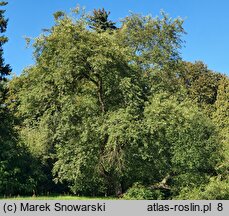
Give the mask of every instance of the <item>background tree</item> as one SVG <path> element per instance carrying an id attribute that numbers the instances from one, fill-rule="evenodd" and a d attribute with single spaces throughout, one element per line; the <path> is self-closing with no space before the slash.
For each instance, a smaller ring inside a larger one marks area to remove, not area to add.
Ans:
<path id="1" fill-rule="evenodd" d="M 227 76 L 224 76 L 219 82 L 217 98 L 215 104 L 215 111 L 213 114 L 213 120 L 218 128 L 220 135 L 220 139 L 223 144 L 225 160 L 224 161 L 221 165 L 219 170 L 220 172 L 221 178 L 224 179 L 228 180 L 229 178 L 229 80 Z"/>
<path id="2" fill-rule="evenodd" d="M 11 71 L 9 64 L 5 64 L 4 62 L 3 53 L 3 46 L 8 40 L 8 38 L 3 35 L 1 35 L 0 40 L 0 81 L 4 80 L 5 76 L 9 75 Z M 4 14 L 5 10 L 0 9 L 0 32 L 1 34 L 5 32 L 6 31 L 8 19 L 5 19 Z M 7 5 L 7 2 L 1 1 L 0 4 L 0 6 L 3 6 Z"/>
<path id="3" fill-rule="evenodd" d="M 1 35 L 0 40 L 0 146 L 1 150 L 0 157 L 0 176 L 1 185 L 5 185 L 0 188 L 0 192 L 5 189 L 5 186 L 8 179 L 9 171 L 8 169 L 9 163 L 8 159 L 11 157 L 11 152 L 15 143 L 13 137 L 12 130 L 10 122 L 11 122 L 11 117 L 7 108 L 6 107 L 5 98 L 6 100 L 6 80 L 5 76 L 10 74 L 11 70 L 9 66 L 4 64 L 3 51 L 3 47 L 4 43 L 6 43 L 8 39 L 5 36 Z M 1 34 L 5 32 L 7 27 L 7 19 L 5 19 L 4 14 L 5 10 L 0 9 L 0 32 Z M 0 2 L 0 6 L 4 6 L 7 5 L 7 2 Z"/>
<path id="4" fill-rule="evenodd" d="M 104 8 L 96 10 L 96 9 L 93 10 L 93 14 L 89 16 L 89 21 L 90 25 L 89 25 L 90 27 L 98 32 L 109 30 L 114 30 L 118 28 L 115 26 L 115 22 L 108 20 L 108 16 L 110 15 L 110 12 L 105 11 L 105 9 Z"/>
<path id="5" fill-rule="evenodd" d="M 181 63 L 184 65 L 181 68 L 179 75 L 181 82 L 181 83 L 185 88 L 187 90 L 187 94 L 190 99 L 196 102 L 201 109 L 210 117 L 212 117 L 212 115 L 215 110 L 215 105 L 217 98 L 218 93 L 218 89 L 220 81 L 223 77 L 224 76 L 220 74 L 212 71 L 208 69 L 206 65 L 202 62 L 198 61 L 194 63 L 186 62 Z"/>
<path id="6" fill-rule="evenodd" d="M 36 166 L 36 160 L 28 154 L 27 150 L 24 146 L 20 144 L 16 128 L 17 122 L 18 121 L 13 114 L 10 109 L 12 101 L 8 100 L 9 89 L 8 88 L 9 81 L 7 79 L 7 75 L 9 75 L 11 71 L 10 66 L 4 63 L 3 54 L 3 46 L 8 40 L 3 34 L 0 38 L 0 195 L 10 195 L 23 193 L 26 194 L 31 194 L 36 187 L 37 182 L 40 177 L 38 176 L 39 170 L 33 171 Z M 0 33 L 4 33 L 6 31 L 7 25 L 8 20 L 4 17 L 5 10 L 0 10 Z M 7 2 L 0 2 L 0 6 L 4 6 L 7 5 Z"/>
<path id="7" fill-rule="evenodd" d="M 1 9 L 0 12 L 0 34 L 1 32 L 0 41 L 0 108 L 2 113 L 5 106 L 6 89 L 6 76 L 10 74 L 11 70 L 9 64 L 5 64 L 3 54 L 3 46 L 8 40 L 9 39 L 2 34 L 6 31 L 8 19 L 5 19 L 4 14 L 5 12 L 6 11 Z M 7 5 L 7 2 L 1 1 L 0 4 L 1 7 Z"/>

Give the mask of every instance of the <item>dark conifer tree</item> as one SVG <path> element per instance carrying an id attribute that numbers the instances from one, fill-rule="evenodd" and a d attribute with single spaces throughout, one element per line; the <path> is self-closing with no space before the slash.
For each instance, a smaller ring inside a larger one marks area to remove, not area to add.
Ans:
<path id="1" fill-rule="evenodd" d="M 36 184 L 33 177 L 33 170 L 31 166 L 34 162 L 33 158 L 26 152 L 26 148 L 22 147 L 17 144 L 18 140 L 17 132 L 14 128 L 16 119 L 14 115 L 11 112 L 6 101 L 7 94 L 8 90 L 8 83 L 7 76 L 10 75 L 11 69 L 9 64 L 5 64 L 3 56 L 3 45 L 9 40 L 4 34 L 5 30 L 6 31 L 8 19 L 4 17 L 5 10 L 0 9 L 0 196 L 14 194 L 31 192 L 34 188 Z M 7 2 L 0 1 L 0 7 L 7 5 Z"/>
<path id="2" fill-rule="evenodd" d="M 5 19 L 4 14 L 5 12 L 6 11 L 1 9 L 0 12 L 0 35 L 1 33 L 0 40 L 0 81 L 3 80 L 5 80 L 5 76 L 9 75 L 11 71 L 9 64 L 5 64 L 3 56 L 3 46 L 8 40 L 8 38 L 2 34 L 6 31 L 8 19 Z M 0 6 L 4 6 L 7 5 L 7 2 L 2 1 L 1 3 L 0 1 Z"/>
<path id="3" fill-rule="evenodd" d="M 108 16 L 110 15 L 110 12 L 105 11 L 104 7 L 103 9 L 94 9 L 93 14 L 94 15 L 89 16 L 90 28 L 91 28 L 99 32 L 109 30 L 114 30 L 118 28 L 115 26 L 115 22 L 108 20 Z"/>

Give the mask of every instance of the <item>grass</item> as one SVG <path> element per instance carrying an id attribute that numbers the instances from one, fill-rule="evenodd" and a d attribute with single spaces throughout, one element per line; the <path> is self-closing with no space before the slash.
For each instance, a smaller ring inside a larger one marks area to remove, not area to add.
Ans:
<path id="1" fill-rule="evenodd" d="M 62 195 L 58 195 L 56 196 L 25 196 L 19 197 L 21 196 L 9 197 L 0 197 L 0 200 L 18 200 L 114 200 L 118 198 L 112 197 L 90 197 L 78 196 Z"/>

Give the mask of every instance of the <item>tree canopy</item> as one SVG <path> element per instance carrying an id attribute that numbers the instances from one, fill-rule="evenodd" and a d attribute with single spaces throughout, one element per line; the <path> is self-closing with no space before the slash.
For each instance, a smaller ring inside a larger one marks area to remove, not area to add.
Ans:
<path id="1" fill-rule="evenodd" d="M 144 16 L 136 14 L 131 14 L 122 20 L 118 29 L 113 21 L 108 20 L 109 13 L 103 9 L 93 10 L 93 15 L 80 15 L 80 9 L 73 17 L 60 12 L 54 13 L 55 25 L 45 33 L 36 38 L 33 44 L 34 48 L 35 65 L 25 69 L 21 75 L 12 79 L 9 84 L 9 91 L 7 96 L 8 108 L 17 120 L 14 125 L 17 136 L 17 145 L 21 145 L 28 156 L 34 159 L 36 166 L 28 172 L 33 180 L 35 175 L 37 180 L 29 189 L 44 192 L 69 191 L 75 194 L 88 195 L 114 195 L 118 196 L 126 192 L 145 189 L 155 199 L 170 199 L 181 196 L 187 188 L 196 188 L 200 185 L 207 190 L 212 179 L 221 176 L 226 182 L 228 165 L 224 151 L 227 142 L 221 131 L 228 131 L 227 117 L 228 96 L 227 92 L 228 77 L 211 71 L 201 62 L 191 63 L 183 61 L 179 53 L 183 43 L 182 36 L 185 32 L 182 26 L 183 19 L 172 19 L 163 12 L 160 17 Z M 159 190 L 158 194 L 151 194 L 154 190 Z M 46 188 L 42 187 L 46 183 Z"/>

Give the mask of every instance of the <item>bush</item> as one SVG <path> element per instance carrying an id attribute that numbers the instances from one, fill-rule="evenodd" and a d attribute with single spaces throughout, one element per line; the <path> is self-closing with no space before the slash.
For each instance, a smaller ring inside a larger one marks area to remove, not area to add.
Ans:
<path id="1" fill-rule="evenodd" d="M 162 199 L 163 197 L 163 195 L 160 190 L 155 190 L 153 191 L 137 182 L 132 187 L 128 189 L 126 193 L 124 194 L 123 199 L 130 200 L 153 200 Z"/>
<path id="2" fill-rule="evenodd" d="M 225 180 L 221 180 L 216 178 L 212 178 L 208 184 L 204 186 L 190 190 L 188 188 L 184 188 L 180 193 L 175 199 L 181 199 L 188 200 L 186 199 L 193 200 L 229 200 L 229 179 Z"/>

